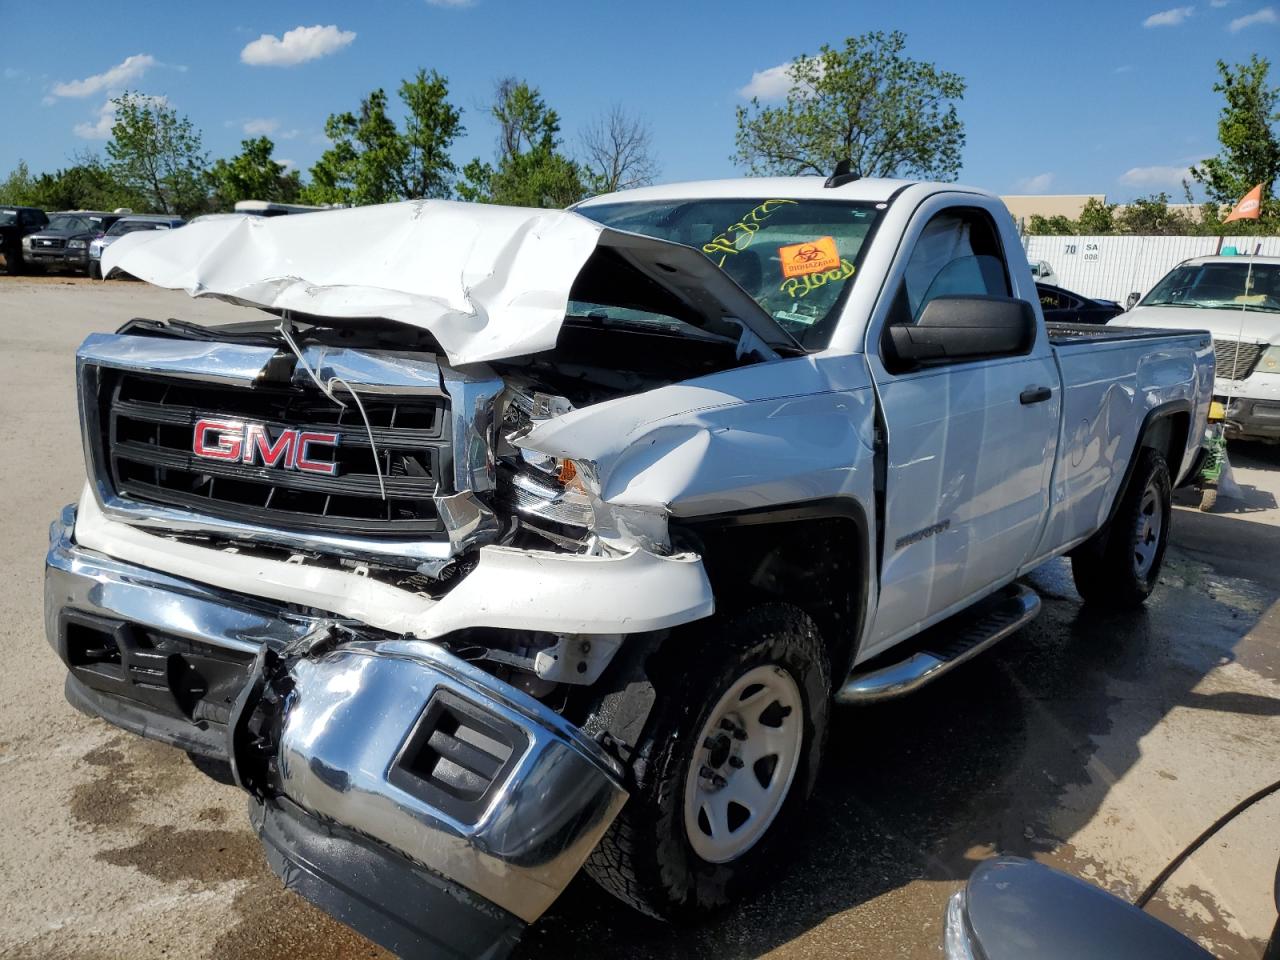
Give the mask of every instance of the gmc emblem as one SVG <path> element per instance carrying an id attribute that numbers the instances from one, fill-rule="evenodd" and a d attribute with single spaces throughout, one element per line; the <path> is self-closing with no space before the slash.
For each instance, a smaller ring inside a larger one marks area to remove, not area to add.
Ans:
<path id="1" fill-rule="evenodd" d="M 311 449 L 317 445 L 337 446 L 340 438 L 338 433 L 305 431 L 286 427 L 272 440 L 264 424 L 233 420 L 201 419 L 194 424 L 193 453 L 202 458 L 253 465 L 260 462 L 264 466 L 277 467 L 332 476 L 337 473 L 337 463 L 311 459 Z"/>

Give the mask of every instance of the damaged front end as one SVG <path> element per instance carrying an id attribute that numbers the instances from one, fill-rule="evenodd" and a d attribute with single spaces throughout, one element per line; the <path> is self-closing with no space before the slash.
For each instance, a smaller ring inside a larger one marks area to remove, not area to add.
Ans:
<path id="1" fill-rule="evenodd" d="M 742 291 L 693 249 L 609 230 L 572 215 L 443 209 L 441 224 L 478 230 L 466 256 L 420 225 L 417 207 L 318 215 L 379 235 L 391 219 L 441 255 L 419 289 L 356 286 L 291 224 L 192 225 L 167 240 L 123 243 L 111 264 L 163 286 L 179 286 L 272 311 L 269 320 L 218 327 L 134 320 L 115 335 L 91 335 L 78 352 L 79 396 L 88 481 L 80 500 L 52 526 L 45 581 L 46 636 L 67 666 L 66 696 L 74 706 L 128 730 L 233 764 L 273 867 L 293 889 L 402 956 L 502 956 L 574 876 L 627 797 L 610 722 L 591 725 L 591 701 L 672 628 L 711 615 L 715 599 L 700 555 L 673 547 L 661 498 L 617 494 L 619 455 L 653 390 L 778 356 L 788 340 Z M 554 428 L 587 413 L 610 442 L 568 441 Z M 253 273 L 274 262 L 302 272 L 280 278 Z M 644 312 L 640 328 L 617 310 Z"/>

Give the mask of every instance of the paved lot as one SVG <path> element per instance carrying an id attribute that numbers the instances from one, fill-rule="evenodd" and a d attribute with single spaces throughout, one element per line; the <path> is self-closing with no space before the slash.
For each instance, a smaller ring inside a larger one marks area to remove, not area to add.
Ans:
<path id="1" fill-rule="evenodd" d="M 1097 617 L 1082 610 L 1064 563 L 1051 565 L 1033 577 L 1047 603 L 1034 625 L 918 696 L 892 705 L 838 712 L 802 859 L 780 875 L 774 891 L 694 930 L 677 930 L 636 917 L 581 879 L 525 939 L 525 957 L 879 957 L 936 958 L 942 906 L 976 861 L 997 851 L 1033 856 L 1132 896 L 1186 843 L 1237 801 L 1280 774 L 1280 447 L 1232 451 L 1245 502 L 1223 503 L 1213 516 L 1179 508 L 1162 589 L 1145 613 Z M 322 958 L 386 956 L 282 889 L 263 863 L 236 791 L 199 773 L 182 753 L 126 736 L 74 712 L 61 698 L 62 669 L 42 639 L 41 563 L 48 521 L 79 492 L 83 471 L 73 403 L 73 349 L 84 335 L 139 315 L 208 321 L 245 316 L 240 310 L 126 283 L 0 280 L 0 487 L 6 500 L 0 526 L 0 798 L 0 958 Z M 1153 909 L 1224 958 L 1257 958 L 1275 918 L 1269 894 L 1280 843 L 1279 796 L 1234 823 L 1177 873 Z"/>

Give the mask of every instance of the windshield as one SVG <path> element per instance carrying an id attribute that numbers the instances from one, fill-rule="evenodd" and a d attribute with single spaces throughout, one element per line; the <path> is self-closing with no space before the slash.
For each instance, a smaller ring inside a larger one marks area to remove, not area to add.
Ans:
<path id="1" fill-rule="evenodd" d="M 1280 312 L 1280 264 L 1242 260 L 1236 263 L 1215 262 L 1177 267 L 1164 277 L 1140 303 L 1145 306 L 1175 306 L 1199 308 L 1227 308 Z"/>
<path id="2" fill-rule="evenodd" d="M 607 226 L 688 245 L 701 250 L 767 311 L 777 323 L 810 351 L 826 347 L 881 212 L 875 204 L 843 201 L 747 198 L 682 201 L 627 202 L 583 206 L 577 212 Z"/>
<path id="3" fill-rule="evenodd" d="M 18 224 L 18 211 L 11 209 L 0 209 L 0 226 L 12 226 Z"/>
<path id="4" fill-rule="evenodd" d="M 164 229 L 169 229 L 169 225 L 156 221 L 138 221 L 120 220 L 115 223 L 104 235 L 114 237 L 137 231 Z"/>
<path id="5" fill-rule="evenodd" d="M 98 224 L 93 222 L 87 217 L 67 215 L 57 215 L 51 218 L 46 229 L 50 231 L 74 232 L 89 232 L 98 230 Z"/>

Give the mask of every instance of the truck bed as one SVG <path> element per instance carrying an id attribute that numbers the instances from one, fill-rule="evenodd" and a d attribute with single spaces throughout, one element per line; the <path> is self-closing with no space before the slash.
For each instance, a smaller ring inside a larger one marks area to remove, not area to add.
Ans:
<path id="1" fill-rule="evenodd" d="M 1104 341 L 1110 342 L 1117 341 L 1152 339 L 1164 337 L 1179 337 L 1191 335 L 1188 331 L 1132 327 L 1116 327 L 1105 325 L 1046 322 L 1046 329 L 1052 344 L 1058 346 Z"/>

